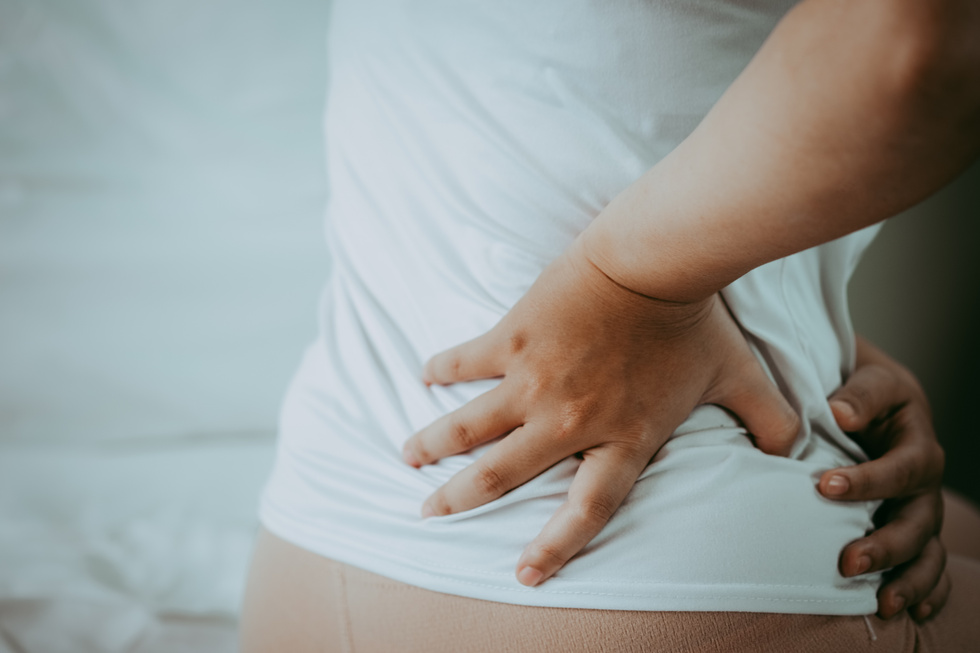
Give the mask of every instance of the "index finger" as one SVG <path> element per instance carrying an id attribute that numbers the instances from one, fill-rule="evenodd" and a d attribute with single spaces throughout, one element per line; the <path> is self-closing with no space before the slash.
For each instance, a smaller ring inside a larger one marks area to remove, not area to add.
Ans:
<path id="1" fill-rule="evenodd" d="M 518 581 L 527 586 L 538 585 L 556 572 L 593 539 L 608 522 L 624 500 L 651 457 L 635 453 L 624 447 L 606 444 L 583 452 L 584 458 L 569 489 L 568 498 L 545 525 L 541 532 L 527 547 L 519 560 L 516 572 Z"/>
<path id="2" fill-rule="evenodd" d="M 457 382 L 503 376 L 505 371 L 504 352 L 495 331 L 492 330 L 480 336 L 432 356 L 424 366 L 422 378 L 426 385 L 449 385 Z"/>
<path id="3" fill-rule="evenodd" d="M 913 412 L 908 415 L 903 423 L 894 427 L 902 430 L 892 445 L 880 458 L 856 465 L 830 470 L 822 474 L 818 487 L 823 495 L 838 500 L 871 500 L 895 498 L 911 495 L 939 485 L 942 477 L 945 455 L 941 447 L 932 435 L 931 425 L 926 421 L 925 415 Z"/>
<path id="4" fill-rule="evenodd" d="M 498 498 L 507 492 L 537 476 L 561 460 L 574 454 L 578 449 L 571 442 L 554 444 L 548 441 L 544 427 L 527 423 L 513 430 L 477 460 L 457 473 L 427 498 L 422 507 L 423 517 L 449 515 L 478 507 Z"/>

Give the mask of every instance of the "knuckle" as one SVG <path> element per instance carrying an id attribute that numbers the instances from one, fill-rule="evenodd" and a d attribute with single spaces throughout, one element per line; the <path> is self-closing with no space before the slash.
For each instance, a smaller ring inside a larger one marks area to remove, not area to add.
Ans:
<path id="1" fill-rule="evenodd" d="M 487 465 L 479 467 L 474 481 L 477 489 L 481 496 L 490 497 L 496 497 L 500 496 L 508 489 L 505 477 L 491 466 Z"/>
<path id="2" fill-rule="evenodd" d="M 454 513 L 454 509 L 447 498 L 442 491 L 437 491 L 426 500 L 427 505 L 431 508 L 434 514 L 438 516 L 446 516 Z"/>
<path id="3" fill-rule="evenodd" d="M 938 443 L 932 426 L 931 419 L 922 412 L 916 410 L 914 406 L 906 402 L 895 405 L 889 415 L 892 421 L 892 428 L 896 433 L 896 441 L 913 442 L 918 446 L 923 447 L 930 443 Z"/>
<path id="4" fill-rule="evenodd" d="M 911 540 L 911 545 L 906 557 L 911 558 L 924 556 L 928 560 L 940 561 L 944 554 L 932 547 L 934 539 L 937 544 L 938 542 L 931 528 L 917 528 Z"/>
<path id="5" fill-rule="evenodd" d="M 891 482 L 897 490 L 895 494 L 899 496 L 906 495 L 916 490 L 919 486 L 919 482 L 920 470 L 918 462 L 913 458 L 906 458 L 899 464 L 895 465 L 891 471 Z"/>
<path id="6" fill-rule="evenodd" d="M 433 459 L 427 447 L 421 438 L 415 437 L 406 442 L 406 449 L 412 453 L 417 461 L 423 464 L 426 464 L 432 461 Z"/>
<path id="7" fill-rule="evenodd" d="M 591 398 L 579 398 L 569 402 L 564 406 L 558 418 L 556 426 L 557 434 L 560 438 L 570 437 L 581 430 L 599 412 L 599 402 Z"/>
<path id="8" fill-rule="evenodd" d="M 516 331 L 508 337 L 508 346 L 510 353 L 515 355 L 521 353 L 526 348 L 528 341 L 527 335 L 522 331 Z"/>
<path id="9" fill-rule="evenodd" d="M 537 375 L 529 375 L 523 379 L 522 392 L 528 405 L 533 405 L 541 403 L 546 399 L 548 392 L 548 385 L 546 381 Z"/>
<path id="10" fill-rule="evenodd" d="M 567 562 L 567 557 L 562 550 L 557 544 L 550 542 L 541 542 L 534 546 L 534 556 L 545 563 L 543 566 L 550 568 L 561 567 Z"/>
<path id="11" fill-rule="evenodd" d="M 864 497 L 874 494 L 873 489 L 873 482 L 868 470 L 862 465 L 858 465 L 850 470 L 847 475 L 850 485 L 850 491 L 847 495 L 855 498 Z"/>
<path id="12" fill-rule="evenodd" d="M 448 436 L 451 443 L 460 450 L 468 450 L 478 443 L 476 433 L 469 425 L 466 420 L 457 415 L 453 415 L 450 419 L 448 427 Z"/>
<path id="13" fill-rule="evenodd" d="M 616 508 L 611 498 L 606 496 L 596 496 L 584 498 L 573 507 L 573 519 L 589 528 L 594 529 L 600 528 L 610 520 L 615 512 Z"/>
<path id="14" fill-rule="evenodd" d="M 896 466 L 894 477 L 895 483 L 906 493 L 912 493 L 940 486 L 944 467 L 945 454 L 939 444 L 935 442 L 927 442 L 908 447 L 901 459 L 901 463 Z"/>
<path id="15" fill-rule="evenodd" d="M 873 545 L 871 547 L 868 538 L 863 538 L 848 545 L 842 552 L 840 558 L 840 563 L 841 569 L 850 569 L 852 574 L 875 572 L 880 569 L 879 560 L 874 553 Z M 863 567 L 861 557 L 866 557 L 870 560 L 868 568 Z"/>
<path id="16" fill-rule="evenodd" d="M 916 605 L 927 597 L 939 579 L 927 578 L 923 577 L 915 580 L 907 585 L 908 592 L 904 595 L 907 597 L 907 605 L 912 606 Z"/>
<path id="17" fill-rule="evenodd" d="M 642 433 L 637 433 L 635 437 L 612 443 L 605 443 L 604 448 L 613 454 L 615 460 L 622 466 L 630 465 L 631 461 L 643 461 L 644 467 L 652 455 L 648 442 L 644 438 Z"/>
<path id="18" fill-rule="evenodd" d="M 449 379 L 457 379 L 462 377 L 464 362 L 460 353 L 454 351 L 448 354 L 444 363 L 446 373 Z"/>
<path id="19" fill-rule="evenodd" d="M 895 557 L 891 549 L 887 546 L 883 546 L 876 542 L 875 545 L 869 548 L 866 553 L 871 558 L 873 568 L 880 569 L 888 569 L 896 566 Z"/>
<path id="20" fill-rule="evenodd" d="M 891 581 L 881 589 L 878 596 L 879 600 L 879 606 L 884 606 L 887 615 L 891 615 L 898 614 L 901 610 L 896 608 L 901 597 L 905 604 L 909 603 L 903 599 L 914 592 L 907 584 L 899 578 Z"/>

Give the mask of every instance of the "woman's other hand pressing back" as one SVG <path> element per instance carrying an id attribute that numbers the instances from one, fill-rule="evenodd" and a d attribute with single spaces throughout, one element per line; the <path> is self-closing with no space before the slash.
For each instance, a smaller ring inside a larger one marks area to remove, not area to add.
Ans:
<path id="1" fill-rule="evenodd" d="M 829 400 L 837 422 L 873 458 L 869 462 L 824 472 L 818 486 L 822 494 L 832 499 L 857 501 L 885 499 L 875 518 L 878 530 L 846 546 L 840 557 L 840 572 L 848 576 L 892 568 L 878 592 L 879 616 L 889 618 L 908 608 L 913 618 L 921 621 L 936 615 L 948 598 L 951 583 L 945 572 L 946 553 L 939 537 L 943 516 L 941 489 L 944 455 L 933 429 L 930 408 L 923 389 L 910 371 L 862 338 L 857 339 L 857 368 L 844 385 Z"/>

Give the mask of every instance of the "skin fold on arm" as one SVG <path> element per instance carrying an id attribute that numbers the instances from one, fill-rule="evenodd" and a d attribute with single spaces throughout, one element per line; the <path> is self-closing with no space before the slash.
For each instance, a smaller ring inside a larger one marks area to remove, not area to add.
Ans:
<path id="1" fill-rule="evenodd" d="M 489 333 L 435 356 L 425 367 L 424 382 L 443 384 L 501 376 L 501 385 L 415 434 L 404 446 L 405 461 L 417 467 L 505 435 L 492 449 L 428 498 L 422 515 L 443 515 L 473 508 L 496 498 L 572 454 L 583 459 L 566 501 L 524 552 L 517 564 L 517 579 L 529 586 L 545 581 L 604 527 L 653 455 L 698 404 L 719 404 L 737 414 L 765 453 L 787 454 L 800 423 L 755 359 L 717 292 L 753 268 L 884 220 L 938 190 L 972 161 L 980 149 L 980 3 L 964 0 L 806 0 L 789 13 L 695 131 L 669 155 L 614 199 L 561 257 L 551 263 L 525 295 Z M 874 569 L 890 561 L 864 539 L 842 557 L 842 572 L 852 575 L 866 553 Z M 865 493 L 893 497 L 913 491 L 879 480 L 889 468 L 880 464 Z M 913 560 L 932 540 L 920 537 L 897 557 Z M 928 595 L 928 589 L 906 592 L 904 607 Z M 859 499 L 856 478 L 840 498 Z M 828 475 L 820 489 L 831 496 Z"/>

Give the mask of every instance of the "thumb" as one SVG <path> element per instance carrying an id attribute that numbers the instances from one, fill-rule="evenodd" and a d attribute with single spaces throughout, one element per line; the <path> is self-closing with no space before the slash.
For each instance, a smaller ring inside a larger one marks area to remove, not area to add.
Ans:
<path id="1" fill-rule="evenodd" d="M 854 432 L 864 430 L 878 416 L 902 404 L 907 398 L 899 384 L 894 373 L 877 364 L 869 364 L 858 368 L 847 380 L 844 385 L 830 396 L 829 403 L 839 426 L 845 431 Z"/>
<path id="2" fill-rule="evenodd" d="M 800 418 L 767 375 L 755 357 L 748 353 L 749 359 L 741 362 L 737 372 L 728 375 L 712 402 L 722 406 L 736 414 L 754 438 L 756 446 L 765 453 L 783 456 L 788 455 L 801 428 Z"/>

